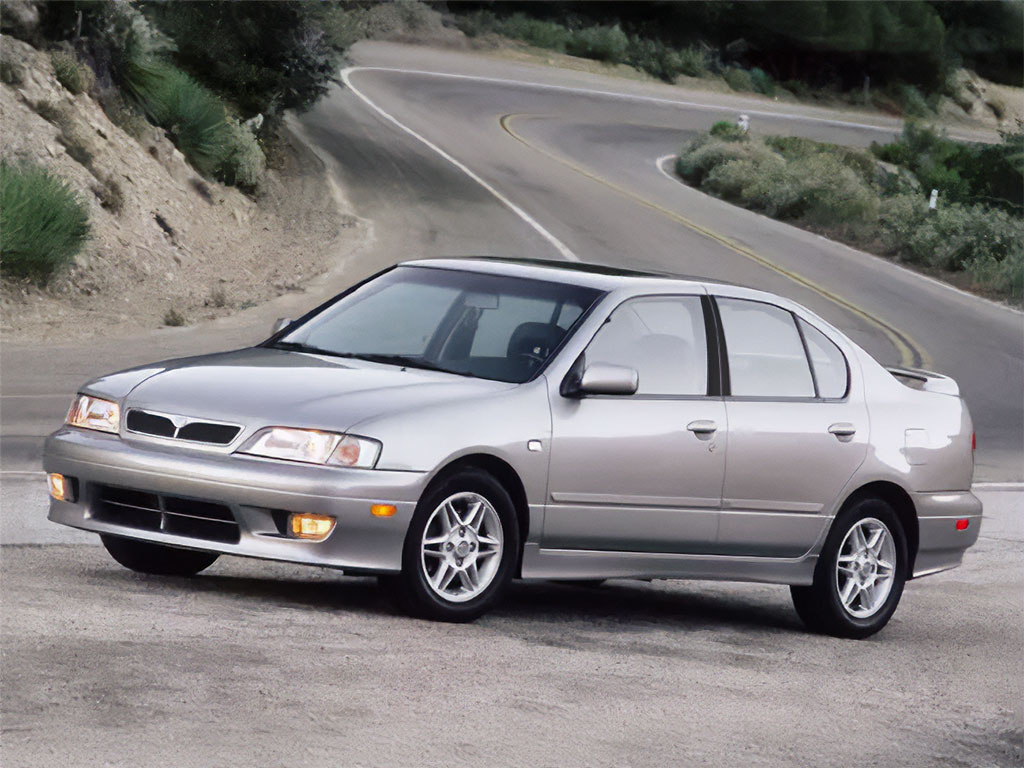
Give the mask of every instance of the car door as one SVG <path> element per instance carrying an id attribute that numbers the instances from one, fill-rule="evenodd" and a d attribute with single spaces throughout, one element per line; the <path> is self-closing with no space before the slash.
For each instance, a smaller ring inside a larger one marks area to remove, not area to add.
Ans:
<path id="1" fill-rule="evenodd" d="M 687 553 L 706 552 L 714 546 L 724 472 L 727 431 L 725 407 L 720 396 L 709 396 L 709 378 L 717 389 L 717 366 L 710 378 L 705 313 L 711 318 L 711 302 L 696 295 L 634 298 L 619 305 L 595 335 L 577 365 L 604 363 L 630 367 L 637 370 L 639 383 L 634 395 L 595 395 L 573 398 L 552 394 L 552 432 L 548 498 L 542 540 L 543 548 L 638 552 Z"/>
<path id="2" fill-rule="evenodd" d="M 798 557 L 809 550 L 827 523 L 835 501 L 866 456 L 868 435 L 867 411 L 862 396 L 850 385 L 850 368 L 842 350 L 821 331 L 779 306 L 755 300 L 715 297 L 724 340 L 727 396 L 725 404 L 730 429 L 728 466 L 726 470 L 717 551 L 721 554 L 784 557 Z"/>

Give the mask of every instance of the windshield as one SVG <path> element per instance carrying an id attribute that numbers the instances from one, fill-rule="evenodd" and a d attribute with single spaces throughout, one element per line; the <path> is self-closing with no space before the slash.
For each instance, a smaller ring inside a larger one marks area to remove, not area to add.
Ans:
<path id="1" fill-rule="evenodd" d="M 602 293 L 589 288 L 552 282 L 438 268 L 397 267 L 355 289 L 271 345 L 278 348 L 319 353 L 436 370 L 507 382 L 525 382 L 543 367 L 574 324 Z"/>

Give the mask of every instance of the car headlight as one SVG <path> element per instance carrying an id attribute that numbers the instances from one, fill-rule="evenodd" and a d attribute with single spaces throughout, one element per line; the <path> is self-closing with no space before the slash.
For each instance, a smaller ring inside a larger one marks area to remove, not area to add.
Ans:
<path id="1" fill-rule="evenodd" d="M 114 433 L 119 432 L 120 414 L 120 406 L 115 402 L 86 395 L 78 395 L 72 403 L 66 419 L 68 425 L 82 428 Z"/>
<path id="2" fill-rule="evenodd" d="M 277 427 L 272 427 L 261 431 L 238 452 L 245 454 L 299 462 L 361 468 L 373 468 L 380 454 L 382 444 L 378 441 L 358 436 L 304 429 Z"/>

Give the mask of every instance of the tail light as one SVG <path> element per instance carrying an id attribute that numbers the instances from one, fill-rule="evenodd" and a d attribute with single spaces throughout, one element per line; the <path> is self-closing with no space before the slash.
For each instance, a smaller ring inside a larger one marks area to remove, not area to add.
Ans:
<path id="1" fill-rule="evenodd" d="M 971 445 L 972 451 L 976 451 L 977 446 L 976 433 L 972 432 L 971 441 Z"/>

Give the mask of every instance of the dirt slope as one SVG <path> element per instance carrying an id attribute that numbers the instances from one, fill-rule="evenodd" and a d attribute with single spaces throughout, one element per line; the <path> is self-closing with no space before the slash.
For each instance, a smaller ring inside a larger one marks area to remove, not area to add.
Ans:
<path id="1" fill-rule="evenodd" d="M 1 320 L 4 341 L 65 340 L 158 327 L 172 309 L 188 323 L 231 313 L 289 291 L 302 290 L 303 283 L 331 268 L 361 242 L 366 230 L 329 184 L 321 161 L 292 136 L 257 201 L 230 187 L 202 180 L 158 128 L 150 128 L 138 141 L 113 124 L 89 94 L 71 95 L 54 77 L 48 55 L 20 41 L 3 38 L 4 55 L 23 65 L 24 78 L 20 86 L 0 85 L 0 152 L 5 160 L 36 162 L 67 179 L 88 205 L 92 229 L 91 239 L 72 267 L 44 289 L 27 283 L 3 283 Z M 101 204 L 104 184 L 121 189 L 122 209 Z M 92 159 L 84 164 L 68 154 L 67 143 L 84 147 Z"/>

